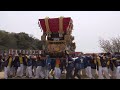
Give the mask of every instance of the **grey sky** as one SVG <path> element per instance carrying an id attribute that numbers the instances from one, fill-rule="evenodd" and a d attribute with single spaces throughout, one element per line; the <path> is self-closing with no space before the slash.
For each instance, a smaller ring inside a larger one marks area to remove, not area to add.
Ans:
<path id="1" fill-rule="evenodd" d="M 51 18 L 63 16 L 66 17 L 71 17 L 73 20 L 74 29 L 73 32 L 73 36 L 75 37 L 76 47 L 77 45 L 76 51 L 89 52 L 101 52 L 101 48 L 100 50 L 98 41 L 100 37 L 101 38 L 108 39 L 112 37 L 118 37 L 116 36 L 120 35 L 120 11 L 0 11 L 0 29 L 5 30 L 9 32 L 14 32 L 18 33 L 19 32 L 23 32 L 34 35 L 34 37 L 40 39 L 42 33 L 39 27 L 38 26 L 38 19 L 40 18 L 44 18 L 47 16 Z"/>

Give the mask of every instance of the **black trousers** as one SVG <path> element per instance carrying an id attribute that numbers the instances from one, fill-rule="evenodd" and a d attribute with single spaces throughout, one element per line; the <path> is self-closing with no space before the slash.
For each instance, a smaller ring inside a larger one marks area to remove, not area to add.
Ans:
<path id="1" fill-rule="evenodd" d="M 80 80 L 81 78 L 81 77 L 79 73 L 79 69 L 75 69 L 74 73 L 74 77 L 77 76 Z"/>
<path id="2" fill-rule="evenodd" d="M 74 79 L 73 75 L 72 74 L 73 69 L 69 70 L 68 68 L 66 75 L 66 79 Z"/>

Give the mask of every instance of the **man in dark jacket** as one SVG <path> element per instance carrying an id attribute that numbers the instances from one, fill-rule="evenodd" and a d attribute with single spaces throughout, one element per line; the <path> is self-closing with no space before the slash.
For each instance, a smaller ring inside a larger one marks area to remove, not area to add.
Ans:
<path id="1" fill-rule="evenodd" d="M 86 63 L 87 68 L 86 66 L 86 72 L 87 76 L 91 79 L 94 77 L 92 77 L 91 68 L 91 63 L 92 59 L 91 55 L 88 55 L 85 57 Z"/>
<path id="2" fill-rule="evenodd" d="M 20 64 L 18 55 L 16 54 L 13 60 L 13 63 L 12 64 L 14 68 L 13 76 L 16 76 L 17 70 L 19 66 L 20 68 Z"/>
<path id="3" fill-rule="evenodd" d="M 42 62 L 40 54 L 37 58 L 36 65 L 36 74 L 35 78 L 40 78 L 40 76 L 43 80 L 44 76 L 44 75 L 42 71 Z"/>
<path id="4" fill-rule="evenodd" d="M 32 58 L 32 72 L 35 77 L 36 72 L 36 68 L 37 56 L 36 55 L 32 55 L 31 60 Z"/>
<path id="5" fill-rule="evenodd" d="M 0 71 L 2 71 L 2 66 L 1 68 L 2 64 L 2 55 L 0 53 Z"/>
<path id="6" fill-rule="evenodd" d="M 25 59 L 26 55 L 24 54 L 22 54 L 23 60 L 23 76 L 25 76 L 26 75 L 27 63 Z"/>
<path id="7" fill-rule="evenodd" d="M 74 67 L 74 62 L 72 58 L 73 57 L 68 56 L 67 60 L 68 58 L 67 62 L 68 60 L 67 64 L 68 64 L 66 68 L 67 73 L 66 74 L 66 79 L 73 79 L 73 75 L 72 74 Z"/>
<path id="8" fill-rule="evenodd" d="M 60 69 L 61 69 L 61 73 L 63 73 L 64 72 L 65 74 L 64 70 L 65 72 L 66 66 L 66 60 L 63 56 L 60 60 L 61 60 Z"/>
<path id="9" fill-rule="evenodd" d="M 82 66 L 81 61 L 82 63 L 81 59 L 83 59 L 81 55 L 78 55 L 80 56 L 76 59 L 75 60 L 74 64 L 75 68 L 74 73 L 74 79 L 76 75 L 79 79 L 81 79 L 80 75 L 80 71 L 82 67 L 81 64 Z"/>

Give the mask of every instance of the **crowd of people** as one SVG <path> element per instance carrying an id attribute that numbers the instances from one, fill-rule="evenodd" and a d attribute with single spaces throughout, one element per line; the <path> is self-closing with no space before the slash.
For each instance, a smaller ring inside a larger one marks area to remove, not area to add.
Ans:
<path id="1" fill-rule="evenodd" d="M 48 55 L 36 54 L 32 55 L 19 53 L 13 56 L 12 54 L 6 55 L 7 54 L 1 55 L 0 56 L 0 68 L 3 68 L 4 70 L 4 77 L 5 79 L 14 78 L 21 78 L 40 79 L 62 79 L 61 75 L 62 76 L 64 74 L 66 79 L 83 79 L 83 75 L 84 76 L 90 79 L 120 79 L 120 54 L 118 53 L 112 54 L 108 53 L 94 54 L 84 54 L 80 53 L 77 57 L 74 55 L 67 55 L 64 57 L 60 57 L 52 58 Z"/>

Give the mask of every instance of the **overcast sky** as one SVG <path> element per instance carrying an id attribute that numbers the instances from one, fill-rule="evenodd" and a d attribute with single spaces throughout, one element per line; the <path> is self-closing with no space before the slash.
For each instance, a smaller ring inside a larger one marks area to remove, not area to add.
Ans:
<path id="1" fill-rule="evenodd" d="M 88 52 L 101 52 L 101 50 L 98 42 L 100 38 L 108 39 L 114 37 L 118 37 L 116 36 L 120 35 L 120 11 L 0 11 L 0 29 L 3 30 L 10 32 L 17 32 L 15 33 L 24 32 L 30 34 L 39 39 L 41 38 L 42 33 L 39 27 L 38 26 L 38 19 L 43 18 L 44 18 L 47 16 L 51 18 L 63 16 L 66 17 L 71 17 L 73 20 L 74 29 L 72 34 L 75 38 L 76 46 L 77 46 L 76 51 L 81 51 L 85 53 Z"/>

